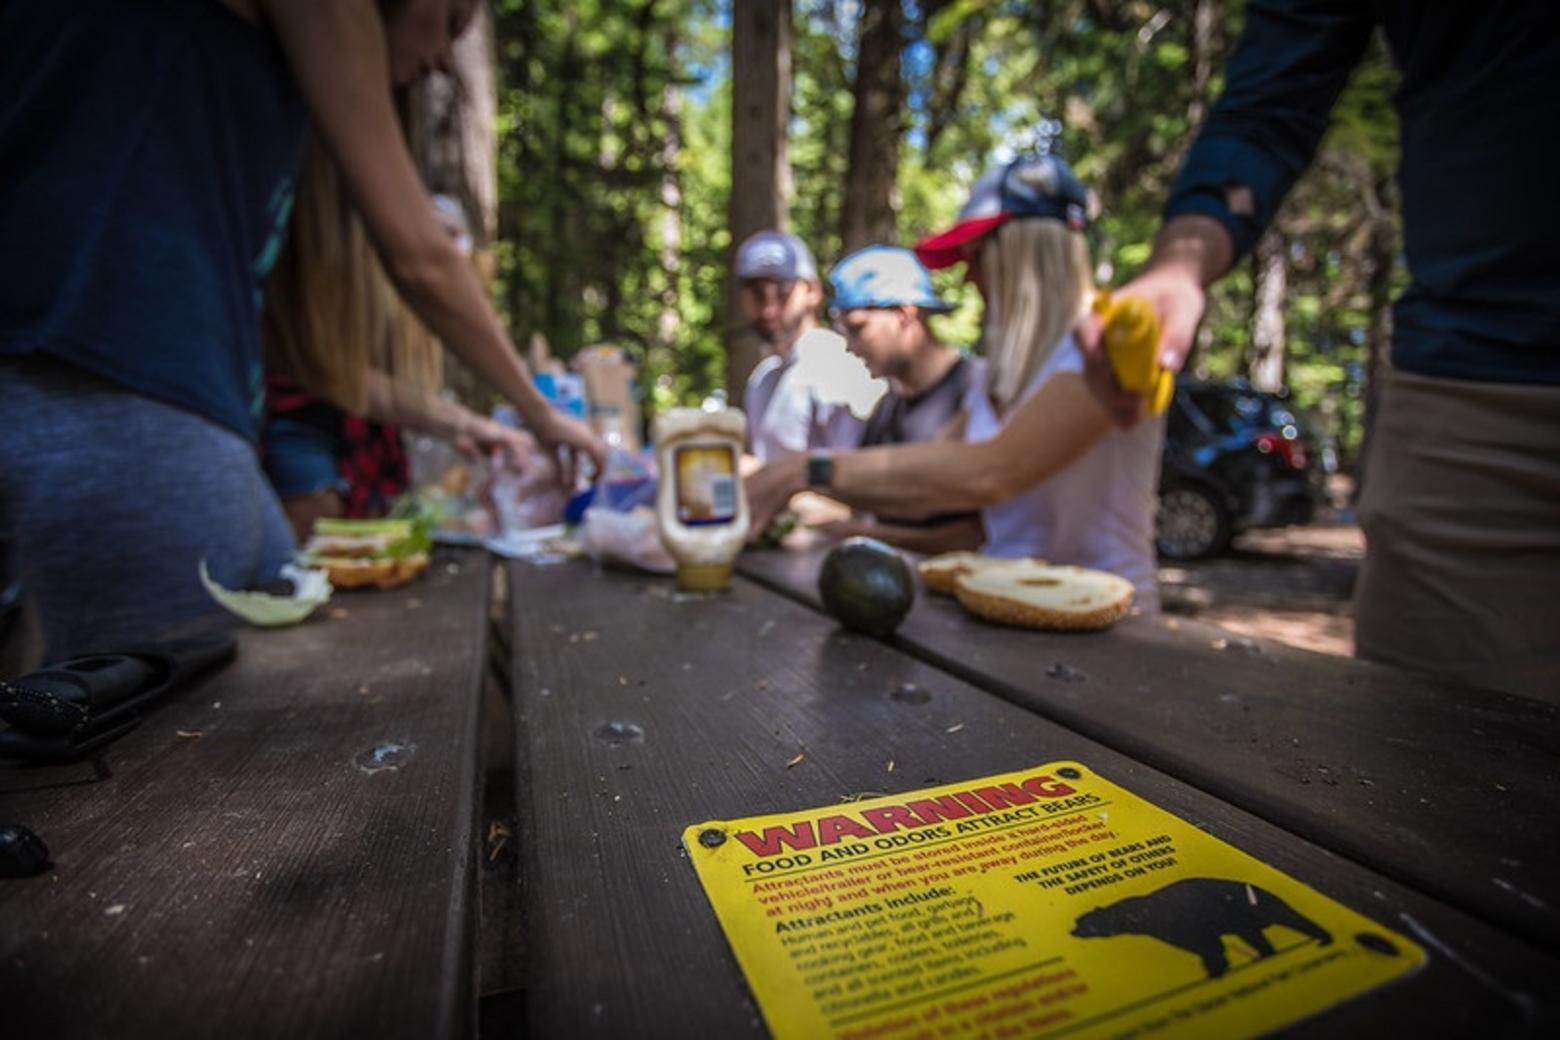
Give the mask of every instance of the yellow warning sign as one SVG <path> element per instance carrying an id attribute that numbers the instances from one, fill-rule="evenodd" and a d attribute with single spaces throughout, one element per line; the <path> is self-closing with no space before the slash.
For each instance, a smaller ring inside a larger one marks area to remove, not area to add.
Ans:
<path id="1" fill-rule="evenodd" d="M 933 1038 L 1186 1037 L 1253 1035 L 1281 1027 L 1413 971 L 1426 960 L 1414 943 L 1098 776 L 1079 763 L 1059 762 L 1020 772 L 827 808 L 699 825 L 686 829 L 683 842 L 770 1028 L 778 1039 L 832 1037 L 848 1040 L 929 1040 Z"/>

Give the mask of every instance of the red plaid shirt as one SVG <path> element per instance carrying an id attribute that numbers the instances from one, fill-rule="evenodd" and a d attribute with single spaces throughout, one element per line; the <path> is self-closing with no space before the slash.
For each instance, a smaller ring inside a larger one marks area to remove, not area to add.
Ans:
<path id="1" fill-rule="evenodd" d="M 338 472 L 347 486 L 344 496 L 344 516 L 351 518 L 381 517 L 388 511 L 394 499 L 407 491 L 410 485 L 407 456 L 397 428 L 348 414 L 323 399 L 311 394 L 286 376 L 273 375 L 267 378 L 267 416 L 309 411 L 311 418 L 334 424 L 336 436 L 335 455 Z"/>

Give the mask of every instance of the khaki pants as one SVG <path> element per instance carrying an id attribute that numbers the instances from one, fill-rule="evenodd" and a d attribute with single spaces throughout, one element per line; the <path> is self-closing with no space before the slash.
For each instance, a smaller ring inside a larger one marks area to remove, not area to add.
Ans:
<path id="1" fill-rule="evenodd" d="M 1357 656 L 1418 671 L 1560 704 L 1560 386 L 1528 386 L 1433 378 L 1392 371 L 1382 389 L 1359 512 L 1368 547 L 1356 590 Z"/>

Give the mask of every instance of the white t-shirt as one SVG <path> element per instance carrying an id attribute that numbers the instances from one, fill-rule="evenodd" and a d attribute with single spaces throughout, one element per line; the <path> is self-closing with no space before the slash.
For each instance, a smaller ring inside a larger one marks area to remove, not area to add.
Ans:
<path id="1" fill-rule="evenodd" d="M 1154 548 L 1154 526 L 1165 421 L 1159 417 L 1128 430 L 1114 429 L 1063 471 L 1007 501 L 981 511 L 987 539 L 983 552 L 1002 557 L 1039 556 L 1053 563 L 1076 565 L 1116 573 L 1136 586 L 1135 604 L 1147 612 L 1159 611 Z M 966 396 L 966 442 L 974 443 L 992 439 L 1003 426 L 986 392 L 984 371 L 976 372 Z M 1019 399 L 1028 400 L 1050 377 L 1063 372 L 1082 373 L 1082 355 L 1070 334 L 1055 349 Z M 1015 401 L 1009 416 L 1020 406 Z"/>
<path id="2" fill-rule="evenodd" d="M 866 418 L 887 388 L 883 380 L 873 380 L 861 361 L 847 351 L 843 338 L 827 329 L 813 329 L 799 337 L 786 359 L 770 354 L 754 369 L 743 395 L 753 453 L 764 462 L 784 454 L 817 448 L 848 449 L 858 446 Z"/>

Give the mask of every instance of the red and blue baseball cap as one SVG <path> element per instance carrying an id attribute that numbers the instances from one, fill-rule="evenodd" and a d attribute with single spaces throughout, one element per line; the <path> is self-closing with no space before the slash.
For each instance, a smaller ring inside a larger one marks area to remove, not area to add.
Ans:
<path id="1" fill-rule="evenodd" d="M 965 246 L 983 238 L 1014 218 L 1046 218 L 1059 220 L 1076 230 L 1083 230 L 1088 224 L 1089 193 L 1067 163 L 1057 155 L 1023 155 L 1001 167 L 988 171 L 976 182 L 953 227 L 922 239 L 915 247 L 916 255 L 928 269 L 941 269 L 963 261 Z"/>

